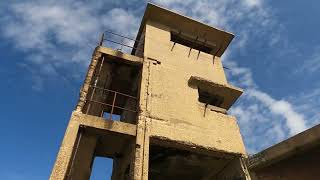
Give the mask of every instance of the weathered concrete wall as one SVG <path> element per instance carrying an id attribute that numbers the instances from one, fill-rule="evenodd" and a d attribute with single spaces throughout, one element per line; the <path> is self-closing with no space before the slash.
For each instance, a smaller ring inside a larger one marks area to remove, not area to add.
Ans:
<path id="1" fill-rule="evenodd" d="M 171 140 L 183 141 L 225 152 L 241 154 L 245 155 L 246 153 L 235 117 L 215 112 L 207 108 L 206 112 L 203 104 L 198 101 L 198 90 L 188 86 L 188 81 L 191 76 L 196 76 L 211 80 L 220 84 L 228 84 L 223 69 L 220 58 L 201 52 L 197 60 L 198 51 L 192 50 L 188 58 L 190 48 L 177 44 L 172 48 L 173 44 L 170 40 L 170 29 L 152 22 L 146 23 L 145 57 L 144 68 L 148 69 L 143 71 L 142 81 L 148 81 L 147 88 L 141 88 L 141 94 L 148 94 L 146 101 L 147 106 L 142 106 L 142 110 L 146 112 L 147 116 L 151 118 L 150 136 L 162 136 Z M 161 64 L 153 63 L 149 59 L 154 59 L 161 62 Z"/>

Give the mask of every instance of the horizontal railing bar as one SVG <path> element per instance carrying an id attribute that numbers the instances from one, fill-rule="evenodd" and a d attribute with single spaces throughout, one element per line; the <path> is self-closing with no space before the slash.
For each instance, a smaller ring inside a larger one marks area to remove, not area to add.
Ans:
<path id="1" fill-rule="evenodd" d="M 118 36 L 128 39 L 133 41 L 140 42 L 140 41 L 133 39 L 129 37 L 118 34 L 109 30 L 106 30 L 105 32 Z"/>
<path id="2" fill-rule="evenodd" d="M 107 41 L 117 44 L 128 47 L 134 49 L 142 51 L 140 48 L 136 48 L 122 43 L 117 42 L 112 40 L 106 39 L 103 40 Z"/>
<path id="3" fill-rule="evenodd" d="M 94 88 L 99 89 L 105 91 L 107 91 L 119 94 L 125 96 L 132 98 L 136 100 L 137 100 L 137 97 L 136 97 L 129 95 L 119 92 L 112 90 L 99 87 L 90 85 L 91 88 Z"/>
<path id="4" fill-rule="evenodd" d="M 101 104 L 103 105 L 112 107 L 112 105 L 110 104 L 100 102 L 93 100 L 91 100 L 87 99 L 87 101 L 96 103 Z M 114 107 L 113 105 L 113 107 L 127 111 L 128 111 L 132 112 L 137 113 L 137 111 L 132 110 L 120 107 L 115 105 Z"/>

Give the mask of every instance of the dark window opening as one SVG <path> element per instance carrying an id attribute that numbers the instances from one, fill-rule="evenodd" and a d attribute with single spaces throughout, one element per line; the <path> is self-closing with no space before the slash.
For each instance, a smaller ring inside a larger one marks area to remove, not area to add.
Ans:
<path id="1" fill-rule="evenodd" d="M 180 44 L 191 48 L 194 49 L 210 54 L 213 54 L 214 52 L 215 47 L 211 47 L 208 43 L 207 45 L 206 42 L 201 42 L 198 40 L 190 38 L 179 33 L 171 32 L 171 40 L 172 42 Z"/>
<path id="2" fill-rule="evenodd" d="M 186 150 L 173 147 L 168 147 L 155 144 L 151 144 L 149 151 L 150 152 L 149 159 L 149 170 L 148 179 L 155 180 L 170 180 L 181 179 L 185 180 L 206 179 L 216 179 L 215 176 L 224 171 L 224 167 L 229 164 L 230 160 L 217 156 L 211 156 L 204 154 L 193 152 Z"/>
<path id="3" fill-rule="evenodd" d="M 221 107 L 222 104 L 224 100 L 224 98 L 220 96 L 208 93 L 207 91 L 202 90 L 199 88 L 198 87 L 199 99 L 198 97 L 199 102 L 206 104 L 209 104 L 217 107 Z"/>

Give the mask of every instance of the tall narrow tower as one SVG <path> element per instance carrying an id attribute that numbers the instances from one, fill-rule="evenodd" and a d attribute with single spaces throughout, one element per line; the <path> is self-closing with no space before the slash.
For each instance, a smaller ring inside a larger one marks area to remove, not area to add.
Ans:
<path id="1" fill-rule="evenodd" d="M 104 47 L 102 43 L 95 49 L 80 95 L 79 103 L 72 115 L 54 166 L 50 179 L 62 179 L 85 180 L 90 178 L 92 164 L 95 157 L 107 157 L 113 159 L 112 179 L 156 180 L 179 179 L 187 180 L 210 179 L 250 179 L 245 165 L 242 160 L 247 155 L 235 117 L 228 115 L 227 111 L 242 93 L 241 89 L 228 84 L 220 58 L 233 38 L 231 34 L 162 8 L 152 4 L 148 4 L 140 26 L 139 31 L 130 54 Z M 108 39 L 110 34 L 117 35 L 111 32 L 105 35 L 103 39 L 107 42 L 118 42 Z"/>

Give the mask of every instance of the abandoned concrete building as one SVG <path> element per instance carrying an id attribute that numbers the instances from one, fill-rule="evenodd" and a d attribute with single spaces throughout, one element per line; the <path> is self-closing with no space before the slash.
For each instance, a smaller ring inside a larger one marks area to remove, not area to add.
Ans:
<path id="1" fill-rule="evenodd" d="M 50 179 L 54 180 L 58 179 L 89 180 L 93 162 L 95 157 L 105 157 L 113 159 L 112 180 L 132 179 L 150 179 L 154 180 L 173 179 L 195 180 L 200 179 L 216 180 L 235 179 L 250 179 L 244 160 L 247 155 L 235 116 L 228 115 L 227 111 L 236 101 L 243 91 L 239 88 L 233 86 L 228 83 L 220 57 L 222 56 L 234 36 L 229 33 L 207 25 L 152 4 L 148 4 L 141 23 L 136 39 L 131 39 L 134 43 L 131 53 L 124 52 L 119 49 L 108 48 L 108 44 L 114 43 L 119 44 L 123 47 L 131 46 L 108 39 L 110 34 L 124 38 L 126 37 L 107 31 L 94 51 L 80 94 L 79 102 L 72 114 L 53 168 Z"/>

